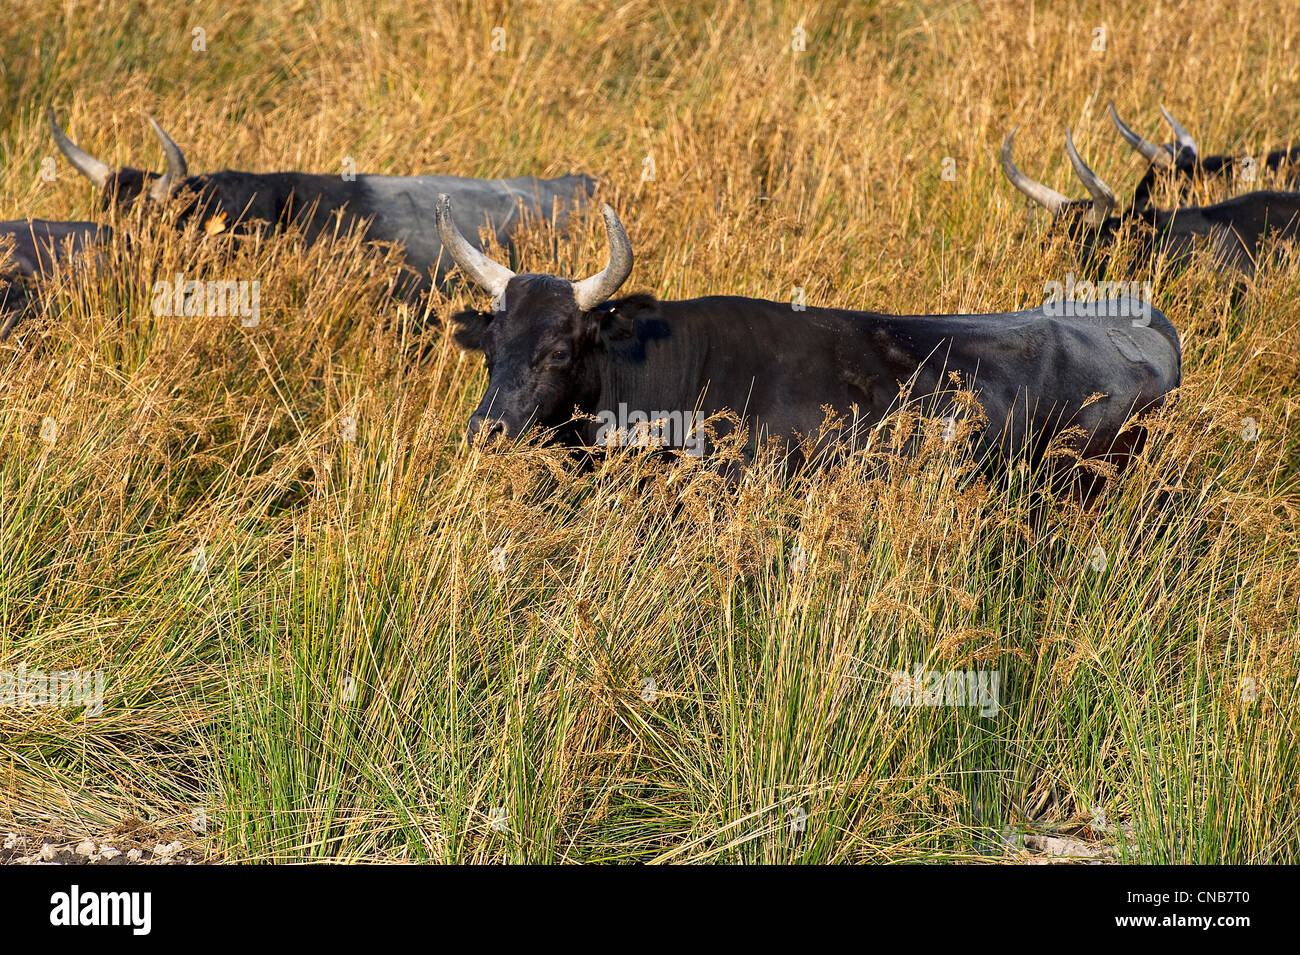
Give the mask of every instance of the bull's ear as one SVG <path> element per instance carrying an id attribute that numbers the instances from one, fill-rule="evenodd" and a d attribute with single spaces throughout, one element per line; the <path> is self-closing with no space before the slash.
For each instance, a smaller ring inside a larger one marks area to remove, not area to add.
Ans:
<path id="1" fill-rule="evenodd" d="M 481 338 L 484 331 L 492 319 L 492 313 L 472 310 L 466 310 L 451 316 L 452 334 L 452 339 L 461 348 L 472 351 L 481 351 Z"/>
<path id="2" fill-rule="evenodd" d="M 598 335 L 609 344 L 631 341 L 636 335 L 636 324 L 638 320 L 646 321 L 654 317 L 657 312 L 658 301 L 653 297 L 642 293 L 604 303 L 588 313 L 598 322 Z"/>
<path id="3" fill-rule="evenodd" d="M 598 320 L 598 333 L 600 337 L 610 344 L 628 340 L 633 337 L 635 328 L 635 316 L 624 310 L 612 306 L 607 309 L 603 308 L 592 313 L 593 317 Z"/>

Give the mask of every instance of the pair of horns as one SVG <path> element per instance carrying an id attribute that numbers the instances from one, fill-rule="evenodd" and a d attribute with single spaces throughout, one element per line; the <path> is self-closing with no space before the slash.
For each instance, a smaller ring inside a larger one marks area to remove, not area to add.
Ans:
<path id="1" fill-rule="evenodd" d="M 188 176 L 187 164 L 181 149 L 152 117 L 147 118 L 162 145 L 167 164 L 166 172 L 154 180 L 149 191 L 150 198 L 156 201 L 162 201 L 170 197 Z M 58 124 L 52 107 L 47 111 L 51 132 L 60 151 L 74 167 L 100 189 L 106 188 L 114 172 L 109 166 L 87 153 L 71 141 Z"/>
<path id="2" fill-rule="evenodd" d="M 1067 129 L 1065 139 L 1066 151 L 1075 172 L 1091 196 L 1092 204 L 1086 218 L 1090 226 L 1100 227 L 1118 203 L 1115 194 L 1083 161 L 1073 143 L 1071 131 Z M 1005 137 L 1001 150 L 1001 162 L 1005 177 L 1021 192 L 1056 215 L 1060 213 L 1071 201 L 1064 195 L 1031 179 L 1018 170 L 1012 159 L 1013 138 L 1018 128 L 1014 127 Z"/>
<path id="3" fill-rule="evenodd" d="M 1158 167 L 1167 169 L 1172 168 L 1179 153 L 1186 152 L 1194 162 L 1198 157 L 1198 147 L 1195 141 L 1181 124 L 1161 105 L 1160 111 L 1174 133 L 1175 143 L 1160 145 L 1145 140 L 1125 124 L 1119 116 L 1112 101 L 1107 105 L 1111 119 L 1126 142 L 1150 162 Z"/>
<path id="4" fill-rule="evenodd" d="M 498 301 L 503 296 L 507 283 L 516 273 L 491 259 L 468 242 L 457 226 L 451 214 L 451 199 L 445 194 L 440 194 L 435 209 L 435 222 L 440 240 L 457 266 Z M 627 279 L 633 267 L 633 253 L 629 239 L 617 215 L 609 205 L 601 204 L 609 246 L 609 255 L 606 267 L 595 275 L 571 283 L 576 302 L 583 311 L 590 310 L 610 298 Z"/>

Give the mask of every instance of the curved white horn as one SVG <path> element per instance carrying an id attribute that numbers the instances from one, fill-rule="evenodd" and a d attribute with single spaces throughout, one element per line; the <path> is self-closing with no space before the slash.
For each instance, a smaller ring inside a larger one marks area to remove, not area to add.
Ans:
<path id="1" fill-rule="evenodd" d="M 1093 200 L 1092 207 L 1088 215 L 1089 223 L 1095 227 L 1101 225 L 1110 215 L 1117 202 L 1116 197 L 1111 189 L 1087 166 L 1079 155 L 1073 143 L 1071 131 L 1066 129 L 1066 150 L 1074 170 L 1087 189 Z"/>
<path id="2" fill-rule="evenodd" d="M 1019 171 L 1013 163 L 1011 153 L 1013 138 L 1019 126 L 1010 131 L 1005 138 L 1001 150 L 1001 164 L 1005 176 L 1018 190 L 1056 215 L 1070 200 L 1062 194 L 1046 186 L 1031 179 Z"/>
<path id="3" fill-rule="evenodd" d="M 166 157 L 167 169 L 165 173 L 155 180 L 150 190 L 150 197 L 156 201 L 162 201 L 168 198 L 188 176 L 187 164 L 183 153 L 174 141 L 152 117 L 146 117 L 160 141 Z"/>
<path id="4" fill-rule="evenodd" d="M 600 272 L 590 277 L 573 283 L 574 296 L 580 309 L 588 311 L 610 298 L 628 278 L 632 270 L 634 259 L 630 241 L 617 215 L 609 205 L 601 204 L 609 245 L 609 255 L 606 267 Z"/>
<path id="5" fill-rule="evenodd" d="M 85 176 L 99 189 L 105 188 L 112 174 L 111 167 L 90 155 L 73 143 L 66 135 L 57 122 L 54 110 L 50 107 L 47 114 L 51 132 L 58 148 L 76 170 Z"/>
<path id="6" fill-rule="evenodd" d="M 1160 110 L 1173 131 L 1178 149 L 1188 151 L 1194 160 L 1199 157 L 1199 151 L 1197 144 L 1184 127 L 1161 105 Z"/>
<path id="7" fill-rule="evenodd" d="M 1129 145 L 1155 166 L 1166 168 L 1173 166 L 1173 160 L 1168 150 L 1154 143 L 1148 141 L 1136 133 L 1122 121 L 1117 112 L 1112 101 L 1108 105 L 1109 114 L 1115 126 Z"/>
<path id="8" fill-rule="evenodd" d="M 440 240 L 456 265 L 497 300 L 504 292 L 507 284 L 515 273 L 491 259 L 470 244 L 458 229 L 451 214 L 451 199 L 445 194 L 439 194 L 435 207 L 435 223 Z"/>

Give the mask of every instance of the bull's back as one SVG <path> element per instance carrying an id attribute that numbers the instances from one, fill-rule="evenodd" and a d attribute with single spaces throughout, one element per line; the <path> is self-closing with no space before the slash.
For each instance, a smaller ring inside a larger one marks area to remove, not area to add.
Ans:
<path id="1" fill-rule="evenodd" d="M 25 281 L 47 277 L 61 264 L 68 263 L 111 235 L 111 229 L 89 222 L 71 222 L 33 219 L 0 222 L 0 341 L 4 340 L 35 302 L 24 286 Z"/>
<path id="2" fill-rule="evenodd" d="M 846 415 L 856 406 L 864 424 L 879 420 L 896 408 L 901 389 L 937 414 L 947 414 L 955 387 L 949 373 L 959 372 L 963 386 L 974 391 L 989 419 L 980 438 L 984 443 L 1023 450 L 1031 437 L 1036 448 L 1063 426 L 1080 425 L 1103 444 L 1113 441 L 1133 414 L 1157 404 L 1180 381 L 1181 357 L 1177 333 L 1163 312 L 1135 299 L 1112 299 L 1091 303 L 1066 303 L 1009 313 L 903 316 L 824 309 L 793 310 L 789 304 L 731 298 L 711 298 L 679 303 L 700 327 L 691 334 L 707 344 L 711 356 L 702 373 L 716 402 L 772 424 L 773 433 L 808 432 L 822 422 L 825 404 Z"/>
<path id="3" fill-rule="evenodd" d="M 1041 457 L 1057 433 L 1066 428 L 1079 428 L 1086 436 L 1080 450 L 1087 456 L 1128 453 L 1140 433 L 1126 427 L 1133 417 L 1158 406 L 1181 379 L 1181 351 L 1176 330 L 1161 311 L 1137 299 L 1117 298 L 1088 302 L 1062 302 L 1006 316 L 985 316 L 993 336 L 982 334 L 965 345 L 955 340 L 954 351 L 977 354 L 986 369 L 974 389 L 989 418 L 980 439 L 986 447 Z M 998 367 L 998 355 L 1014 356 Z"/>
<path id="4" fill-rule="evenodd" d="M 0 240 L 12 245 L 10 266 L 0 266 L 5 273 L 33 277 L 49 273 L 57 264 L 74 258 L 92 246 L 106 240 L 111 233 L 109 229 L 91 222 L 31 219 L 0 222 Z"/>

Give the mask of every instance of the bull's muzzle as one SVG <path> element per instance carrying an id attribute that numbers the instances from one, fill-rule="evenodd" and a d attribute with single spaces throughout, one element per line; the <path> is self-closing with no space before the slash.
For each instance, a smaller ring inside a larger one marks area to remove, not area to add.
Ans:
<path id="1" fill-rule="evenodd" d="M 470 417 L 467 428 L 467 440 L 471 445 L 480 437 L 486 441 L 493 441 L 503 439 L 508 436 L 508 428 L 504 420 L 477 411 Z"/>

